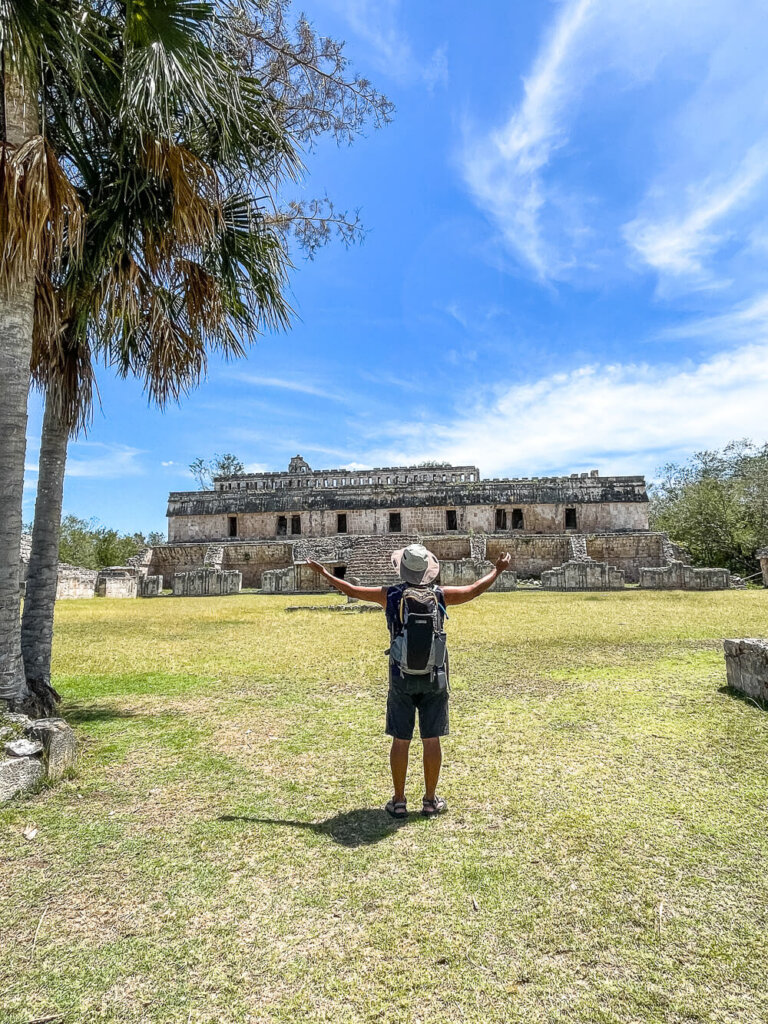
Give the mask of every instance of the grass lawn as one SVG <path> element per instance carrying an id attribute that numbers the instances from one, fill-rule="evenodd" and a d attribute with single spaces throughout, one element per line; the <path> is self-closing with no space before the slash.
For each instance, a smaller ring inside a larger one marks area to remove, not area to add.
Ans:
<path id="1" fill-rule="evenodd" d="M 390 794 L 384 714 L 387 643 L 383 616 L 284 611 L 286 605 L 336 603 L 337 597 L 62 601 L 57 607 L 56 681 L 83 746 L 76 778 L 0 810 L 0 1022 L 202 1022 L 389 1022 L 487 1024 L 514 1022 L 765 1022 L 768 1018 L 768 713 L 726 691 L 721 638 L 768 634 L 768 591 L 719 593 L 497 594 L 453 611 L 448 625 L 452 652 L 451 728 L 441 789 L 451 814 L 428 823 L 415 815 L 399 826 L 380 809 Z M 417 744 L 408 793 L 415 809 L 422 796 Z M 39 830 L 30 842 L 21 833 L 30 824 Z"/>

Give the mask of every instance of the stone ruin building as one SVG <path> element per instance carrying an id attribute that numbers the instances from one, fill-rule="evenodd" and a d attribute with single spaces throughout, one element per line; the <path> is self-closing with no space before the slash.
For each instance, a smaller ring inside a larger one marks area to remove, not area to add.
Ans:
<path id="1" fill-rule="evenodd" d="M 313 557 L 337 575 L 372 585 L 393 582 L 390 552 L 411 542 L 423 542 L 441 561 L 441 581 L 446 584 L 470 583 L 487 572 L 498 556 L 508 550 L 512 557 L 510 572 L 496 584 L 498 589 L 511 589 L 518 578 L 537 578 L 546 589 L 615 589 L 627 582 L 639 583 L 643 569 L 663 569 L 682 559 L 681 553 L 663 533 L 649 530 L 647 485 L 643 476 L 600 476 L 598 471 L 555 477 L 483 479 L 477 467 L 428 464 L 358 470 L 315 470 L 298 454 L 285 472 L 266 472 L 214 479 L 213 490 L 170 493 L 168 504 L 168 542 L 152 549 L 148 571 L 176 590 L 175 576 L 208 567 L 241 574 L 243 586 L 270 593 L 316 591 L 327 586 L 305 563 Z"/>
<path id="2" fill-rule="evenodd" d="M 59 564 L 57 598 L 122 597 L 156 597 L 170 589 L 174 596 L 215 596 L 240 593 L 242 586 L 268 593 L 311 592 L 330 588 L 306 564 L 310 557 L 322 563 L 336 575 L 370 585 L 394 583 L 390 552 L 409 543 L 423 542 L 441 561 L 440 581 L 447 585 L 471 583 L 488 572 L 499 555 L 509 550 L 512 564 L 494 585 L 495 590 L 513 590 L 521 578 L 548 590 L 617 590 L 632 582 L 648 589 L 714 590 L 738 583 L 725 569 L 694 569 L 665 533 L 649 530 L 647 485 L 643 476 L 600 476 L 597 470 L 557 477 L 482 479 L 478 467 L 429 464 L 361 470 L 313 470 L 299 454 L 291 460 L 287 471 L 216 478 L 212 490 L 170 493 L 168 504 L 168 542 L 140 552 L 123 566 L 92 570 Z M 23 537 L 21 555 L 22 581 L 26 576 L 30 538 Z M 768 549 L 758 552 L 768 587 Z"/>

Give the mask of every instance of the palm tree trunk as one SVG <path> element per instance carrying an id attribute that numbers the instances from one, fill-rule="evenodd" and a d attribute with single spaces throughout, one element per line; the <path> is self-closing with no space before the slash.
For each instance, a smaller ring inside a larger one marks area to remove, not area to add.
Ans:
<path id="1" fill-rule="evenodd" d="M 25 679 L 20 641 L 20 595 L 19 582 L 22 505 L 26 445 L 27 403 L 30 375 L 35 289 L 34 274 L 30 274 L 13 289 L 0 284 L 0 698 L 14 707 L 23 707 L 30 701 L 31 695 Z M 5 140 L 18 145 L 38 133 L 37 96 L 33 82 L 22 83 L 7 66 L 4 70 L 2 96 L 4 107 Z"/>
<path id="2" fill-rule="evenodd" d="M 34 522 L 21 629 L 21 643 L 27 682 L 35 695 L 50 706 L 47 710 L 52 710 L 57 696 L 50 686 L 50 670 L 54 615 L 57 585 L 59 544 L 63 490 L 69 432 L 68 426 L 55 411 L 55 403 L 48 399 L 46 403 L 42 431 Z"/>

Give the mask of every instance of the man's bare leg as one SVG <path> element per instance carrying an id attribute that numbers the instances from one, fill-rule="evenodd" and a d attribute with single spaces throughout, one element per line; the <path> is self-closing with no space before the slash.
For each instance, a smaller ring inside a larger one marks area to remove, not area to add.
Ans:
<path id="1" fill-rule="evenodd" d="M 400 801 L 405 799 L 405 785 L 408 765 L 410 740 L 393 739 L 390 754 L 390 763 L 393 781 L 394 793 L 394 801 Z"/>
<path id="2" fill-rule="evenodd" d="M 440 738 L 436 737 L 423 740 L 423 762 L 425 785 L 425 798 L 430 801 L 434 799 L 441 767 L 442 757 Z"/>

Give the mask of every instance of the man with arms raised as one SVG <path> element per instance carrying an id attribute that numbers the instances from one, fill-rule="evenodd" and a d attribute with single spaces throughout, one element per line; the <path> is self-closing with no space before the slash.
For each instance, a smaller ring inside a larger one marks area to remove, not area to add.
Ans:
<path id="1" fill-rule="evenodd" d="M 440 737 L 448 734 L 448 663 L 444 627 L 446 607 L 471 601 L 487 590 L 511 562 L 508 553 L 498 559 L 493 570 L 471 585 L 441 587 L 435 584 L 439 571 L 439 561 L 422 544 L 412 544 L 391 554 L 393 567 L 403 582 L 390 587 L 379 586 L 369 587 L 354 585 L 332 575 L 319 563 L 311 559 L 307 563 L 341 593 L 354 598 L 377 603 L 385 609 L 391 641 L 389 653 L 389 690 L 387 704 L 386 731 L 393 739 L 390 755 L 394 794 L 385 809 L 395 818 L 406 818 L 405 785 L 410 747 L 417 711 L 422 742 L 425 788 L 421 814 L 432 817 L 447 810 L 447 803 L 436 792 L 442 758 Z"/>

